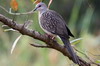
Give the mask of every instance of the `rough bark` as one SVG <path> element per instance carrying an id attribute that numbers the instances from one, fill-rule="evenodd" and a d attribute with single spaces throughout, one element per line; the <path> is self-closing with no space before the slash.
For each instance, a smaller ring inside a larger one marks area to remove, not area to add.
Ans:
<path id="1" fill-rule="evenodd" d="M 45 43 L 47 46 L 47 48 L 51 48 L 56 50 L 60 52 L 65 56 L 69 58 L 69 59 L 73 61 L 72 58 L 67 51 L 68 50 L 64 50 L 67 48 L 63 48 L 65 47 L 57 43 L 57 41 L 52 39 L 45 35 L 43 35 L 38 32 L 31 29 L 26 28 L 24 24 L 23 25 L 21 24 L 16 24 L 18 23 L 14 21 L 13 23 L 12 20 L 0 14 L 0 22 L 10 27 L 10 28 L 14 28 L 12 29 L 19 31 L 21 34 L 26 35 L 38 40 L 45 42 Z M 79 66 L 91 66 L 91 64 L 84 60 L 82 58 L 78 56 L 78 58 L 80 62 Z M 36 47 L 38 47 L 37 45 Z M 46 48 L 45 46 L 44 48 Z"/>

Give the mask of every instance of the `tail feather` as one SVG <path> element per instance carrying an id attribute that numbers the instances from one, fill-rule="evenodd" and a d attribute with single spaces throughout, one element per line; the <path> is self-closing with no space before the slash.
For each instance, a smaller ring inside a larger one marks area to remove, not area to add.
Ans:
<path id="1" fill-rule="evenodd" d="M 77 64 L 79 64 L 79 61 L 73 49 L 70 44 L 69 40 L 62 37 L 60 37 L 64 44 L 67 49 L 67 50 L 72 57 L 73 61 Z"/>

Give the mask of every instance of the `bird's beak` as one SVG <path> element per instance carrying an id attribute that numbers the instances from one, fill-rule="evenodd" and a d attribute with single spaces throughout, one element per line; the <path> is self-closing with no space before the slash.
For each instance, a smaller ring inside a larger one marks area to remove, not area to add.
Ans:
<path id="1" fill-rule="evenodd" d="M 35 8 L 34 7 L 33 12 L 37 10 L 37 8 Z"/>

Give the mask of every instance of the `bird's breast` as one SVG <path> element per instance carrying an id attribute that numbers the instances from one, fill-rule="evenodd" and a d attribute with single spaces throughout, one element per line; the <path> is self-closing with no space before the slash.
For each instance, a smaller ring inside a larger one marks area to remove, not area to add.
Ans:
<path id="1" fill-rule="evenodd" d="M 42 26 L 48 25 L 47 24 L 48 23 L 44 24 L 43 25 L 43 21 L 41 21 L 41 16 L 43 15 L 39 13 L 39 18 L 38 16 L 39 22 L 39 24 L 42 30 L 46 33 L 53 36 L 57 36 L 56 35 L 50 32 Z M 50 26 L 48 26 L 48 27 L 49 27 Z"/>

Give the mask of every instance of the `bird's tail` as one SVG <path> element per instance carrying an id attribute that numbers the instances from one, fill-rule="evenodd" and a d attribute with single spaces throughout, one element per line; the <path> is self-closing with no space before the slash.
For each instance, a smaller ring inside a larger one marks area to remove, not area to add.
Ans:
<path id="1" fill-rule="evenodd" d="M 72 58 L 74 62 L 74 63 L 79 64 L 79 61 L 73 49 L 70 44 L 69 40 L 65 38 L 61 37 L 60 37 L 64 44 L 67 49 L 67 50 L 72 57 Z"/>

